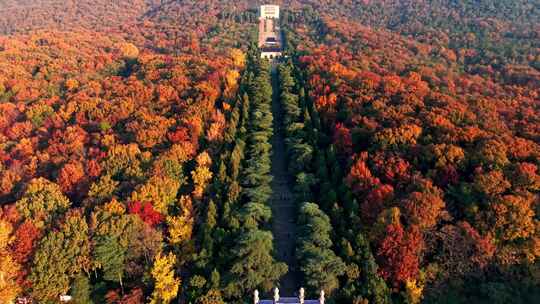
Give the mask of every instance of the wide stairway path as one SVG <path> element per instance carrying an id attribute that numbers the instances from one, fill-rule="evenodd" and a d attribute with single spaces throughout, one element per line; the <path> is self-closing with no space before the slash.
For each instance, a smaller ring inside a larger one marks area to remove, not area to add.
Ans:
<path id="1" fill-rule="evenodd" d="M 282 119 L 281 104 L 279 98 L 279 82 L 277 72 L 277 63 L 272 63 L 272 84 L 273 88 L 272 105 L 274 134 L 272 138 L 272 163 L 271 172 L 273 176 L 272 187 L 271 205 L 272 209 L 272 227 L 274 238 L 274 245 L 277 255 L 277 259 L 287 264 L 289 268 L 288 272 L 281 280 L 279 288 L 281 296 L 293 296 L 298 293 L 300 276 L 295 254 L 297 232 L 296 221 L 297 208 L 291 187 L 292 184 L 287 171 L 287 155 L 286 153 Z"/>

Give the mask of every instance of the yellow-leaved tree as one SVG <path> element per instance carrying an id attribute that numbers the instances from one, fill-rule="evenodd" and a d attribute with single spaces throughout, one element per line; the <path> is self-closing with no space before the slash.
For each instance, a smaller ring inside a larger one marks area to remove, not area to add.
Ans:
<path id="1" fill-rule="evenodd" d="M 191 172 L 192 177 L 194 185 L 193 196 L 196 199 L 201 199 L 205 189 L 208 183 L 212 177 L 212 173 L 210 170 L 210 166 L 212 161 L 208 153 L 205 151 L 198 155 L 196 159 L 197 165 L 196 169 Z"/>
<path id="2" fill-rule="evenodd" d="M 179 278 L 175 278 L 174 267 L 176 261 L 176 257 L 172 252 L 167 255 L 160 253 L 156 255 L 152 269 L 151 274 L 155 282 L 155 285 L 150 304 L 166 304 L 171 302 L 176 296 L 181 282 Z"/>
<path id="3" fill-rule="evenodd" d="M 166 176 L 153 176 L 142 186 L 137 187 L 137 190 L 132 193 L 131 198 L 132 201 L 151 202 L 157 211 L 163 214 L 168 214 L 168 208 L 174 203 L 179 189 L 181 185 L 179 181 Z"/>
<path id="4" fill-rule="evenodd" d="M 193 215 L 193 211 L 192 202 L 190 197 L 185 195 L 180 198 L 179 202 L 179 206 L 182 211 L 181 215 L 175 216 L 171 216 L 167 217 L 167 221 L 169 236 L 169 242 L 172 244 L 178 244 L 190 239 L 192 234 L 194 221 Z"/>
<path id="5" fill-rule="evenodd" d="M 245 65 L 246 61 L 246 57 L 243 51 L 239 49 L 231 49 L 230 52 L 230 56 L 233 62 L 234 66 L 240 69 L 243 69 Z"/>
<path id="6" fill-rule="evenodd" d="M 127 59 L 135 59 L 139 56 L 139 52 L 140 53 L 138 49 L 134 44 L 130 43 L 122 43 L 119 45 L 119 49 L 123 57 Z"/>
<path id="7" fill-rule="evenodd" d="M 405 302 L 409 304 L 416 304 L 420 303 L 423 297 L 423 294 L 424 284 L 422 281 L 418 282 L 416 280 L 410 279 L 405 282 L 405 290 L 403 293 L 404 299 L 405 297 Z"/>
<path id="8" fill-rule="evenodd" d="M 11 256 L 8 252 L 8 246 L 12 240 L 12 227 L 10 223 L 4 220 L 0 220 L 0 294 L 0 303 L 11 303 L 21 291 L 21 287 L 17 284 L 16 279 L 17 275 L 20 270 L 20 266 Z"/>
<path id="9" fill-rule="evenodd" d="M 227 98 L 232 98 L 234 97 L 238 87 L 238 81 L 240 77 L 240 73 L 236 70 L 232 69 L 234 70 L 228 70 L 225 74 L 224 80 L 225 84 L 225 87 L 223 95 Z"/>

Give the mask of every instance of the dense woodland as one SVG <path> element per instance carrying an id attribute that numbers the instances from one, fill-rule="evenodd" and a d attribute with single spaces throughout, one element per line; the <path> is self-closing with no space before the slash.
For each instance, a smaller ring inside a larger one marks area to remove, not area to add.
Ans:
<path id="1" fill-rule="evenodd" d="M 305 269 L 306 283 L 316 279 L 316 286 L 336 287 L 335 297 L 345 303 L 425 302 L 430 303 L 528 303 L 538 301 L 539 292 L 538 241 L 540 106 L 539 99 L 540 75 L 538 69 L 538 12 L 522 14 L 528 5 L 509 7 L 505 15 L 491 14 L 472 5 L 454 8 L 457 20 L 442 20 L 417 13 L 422 6 L 403 11 L 423 23 L 394 16 L 395 10 L 388 6 L 387 15 L 376 14 L 378 8 L 385 9 L 384 3 L 375 2 L 350 10 L 358 19 L 341 20 L 308 8 L 288 15 L 291 68 L 282 72 L 286 83 L 291 76 L 297 81 L 282 99 L 289 113 L 290 151 L 291 163 L 303 166 L 295 170 L 299 201 L 314 201 L 330 217 L 332 230 L 328 243 L 346 267 L 333 257 L 326 256 L 330 265 L 322 278 Z M 422 8 L 431 14 L 449 13 L 427 5 Z M 511 33 L 525 26 L 528 34 L 518 37 Z M 396 1 L 406 7 L 408 1 Z M 298 246 L 302 253 L 303 240 Z"/>
<path id="2" fill-rule="evenodd" d="M 246 303 L 255 288 L 267 295 L 289 268 L 275 257 L 271 224 L 271 137 L 275 135 L 273 115 L 282 115 L 291 178 L 298 207 L 296 256 L 308 295 L 313 298 L 324 288 L 329 303 L 530 303 L 540 301 L 540 2 L 523 0 L 435 1 L 384 0 L 344 1 L 277 1 L 281 6 L 287 58 L 277 66 L 278 87 L 272 88 L 269 62 L 260 59 L 255 46 L 258 1 L 83 1 L 0 1 L 0 304 L 23 298 L 39 303 L 57 303 L 60 295 L 71 294 L 74 303 Z M 278 95 L 284 113 L 272 113 L 272 94 Z"/>

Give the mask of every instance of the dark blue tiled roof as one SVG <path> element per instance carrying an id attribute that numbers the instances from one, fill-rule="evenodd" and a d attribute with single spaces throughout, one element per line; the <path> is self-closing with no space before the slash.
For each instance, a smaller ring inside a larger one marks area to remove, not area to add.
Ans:
<path id="1" fill-rule="evenodd" d="M 299 299 L 295 297 L 293 298 L 282 297 L 282 299 L 281 297 L 278 303 L 292 303 L 297 304 L 299 303 Z"/>

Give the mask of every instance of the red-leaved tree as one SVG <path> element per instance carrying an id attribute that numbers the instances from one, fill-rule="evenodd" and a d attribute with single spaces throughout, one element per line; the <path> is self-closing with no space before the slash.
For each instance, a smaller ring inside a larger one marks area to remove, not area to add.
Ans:
<path id="1" fill-rule="evenodd" d="M 403 283 L 410 279 L 415 279 L 419 272 L 419 256 L 423 248 L 423 238 L 420 231 L 417 226 L 413 226 L 406 232 L 400 224 L 392 224 L 387 226 L 386 231 L 386 236 L 381 242 L 377 252 L 377 256 L 379 261 L 381 275 L 395 287 L 399 287 Z"/>
<path id="2" fill-rule="evenodd" d="M 163 216 L 158 212 L 154 210 L 153 205 L 149 202 L 145 202 L 136 201 L 128 203 L 128 210 L 130 214 L 137 214 L 143 221 L 151 226 L 155 226 L 162 222 Z"/>

